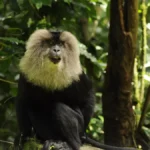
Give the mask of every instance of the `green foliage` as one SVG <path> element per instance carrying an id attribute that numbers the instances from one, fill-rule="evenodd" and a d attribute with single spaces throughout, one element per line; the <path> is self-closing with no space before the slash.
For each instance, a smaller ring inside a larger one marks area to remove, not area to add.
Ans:
<path id="1" fill-rule="evenodd" d="M 38 143 L 39 142 L 34 139 L 30 139 L 24 146 L 23 149 L 26 150 L 41 150 L 42 146 L 42 145 Z"/>
<path id="2" fill-rule="evenodd" d="M 17 91 L 17 83 L 19 76 L 18 63 L 25 50 L 25 44 L 29 36 L 34 30 L 42 28 L 50 29 L 55 30 L 67 30 L 71 32 L 76 35 L 80 42 L 81 56 L 81 62 L 83 66 L 85 72 L 90 76 L 93 81 L 96 93 L 96 103 L 95 112 L 87 130 L 88 134 L 96 139 L 101 141 L 103 138 L 103 127 L 102 107 L 101 98 L 102 94 L 105 69 L 106 67 L 108 46 L 109 10 L 110 0 L 75 0 L 77 1 L 69 0 L 23 0 L 11 0 L 3 1 L 5 0 L 0 0 L 0 69 L 0 139 L 8 141 L 13 141 L 15 136 L 18 131 L 16 120 L 14 104 L 15 98 Z M 149 84 L 150 72 L 150 65 L 146 65 L 146 73 L 145 80 L 147 86 Z M 149 112 L 146 117 L 145 123 L 145 127 L 149 129 L 150 121 L 149 123 L 150 117 Z M 36 143 L 32 141 L 30 145 L 26 145 L 26 149 L 34 149 Z M 150 31 L 149 24 L 150 20 L 148 20 L 147 28 L 148 32 L 148 44 L 150 41 Z M 0 149 L 5 149 L 10 147 L 9 143 L 4 145 L 0 143 Z M 147 44 L 147 59 L 150 59 L 150 48 Z M 149 133 L 146 129 L 145 133 Z M 148 60 L 146 64 L 150 63 Z M 150 11 L 148 8 L 148 14 Z"/>
<path id="3" fill-rule="evenodd" d="M 8 141 L 13 141 L 18 129 L 16 122 L 15 110 L 14 105 L 15 97 L 17 93 L 17 83 L 19 76 L 18 65 L 19 61 L 25 50 L 25 43 L 32 32 L 37 29 L 42 28 L 52 29 L 67 30 L 75 34 L 81 43 L 81 61 L 83 65 L 84 70 L 89 74 L 95 83 L 95 89 L 101 89 L 102 84 L 103 83 L 97 82 L 103 79 L 103 72 L 105 68 L 106 64 L 107 52 L 108 46 L 107 42 L 108 24 L 108 20 L 106 17 L 107 5 L 107 1 L 101 0 L 84 0 L 86 1 L 80 0 L 75 1 L 71 0 L 64 0 L 60 1 L 56 0 L 15 0 L 11 1 L 11 0 L 6 1 L 0 0 L 0 65 L 0 139 Z M 102 127 L 103 120 L 101 119 L 102 115 L 100 111 L 96 110 L 95 112 L 97 115 L 92 119 L 89 127 L 88 134 L 98 139 L 101 139 Z M 82 20 L 87 20 L 87 33 L 90 37 L 88 43 L 89 44 L 85 43 L 85 35 L 83 29 L 84 24 Z M 26 145 L 26 149 L 34 149 L 35 146 L 33 140 L 31 143 Z M 9 144 L 1 145 L 0 143 L 0 150 L 10 146 Z M 101 97 L 97 97 L 97 101 L 101 101 Z M 101 105 L 97 105 L 98 108 L 101 109 Z M 96 11 L 96 7 L 98 7 L 98 11 Z M 90 71 L 92 66 L 92 72 Z M 101 94 L 101 90 L 99 91 Z M 96 131 L 98 128 L 98 132 Z"/>
<path id="4" fill-rule="evenodd" d="M 44 5 L 51 6 L 52 0 L 41 0 L 43 1 L 39 0 L 32 0 L 29 2 L 34 4 L 32 5 L 35 5 L 37 9 L 39 9 Z"/>
<path id="5" fill-rule="evenodd" d="M 146 95 L 148 88 L 150 84 L 150 46 L 147 44 L 150 42 L 150 38 L 149 34 L 150 32 L 149 23 L 150 21 L 148 15 L 149 17 L 150 9 L 150 3 L 147 1 L 141 1 L 141 3 L 139 9 L 140 18 L 139 19 L 140 22 L 139 27 L 138 39 L 140 39 L 138 45 L 139 43 L 140 48 L 139 48 L 137 56 L 138 60 L 137 69 L 137 75 L 138 79 L 136 84 L 134 88 L 139 92 L 135 95 L 134 96 L 139 95 L 136 97 L 139 97 L 137 101 L 138 101 L 138 106 L 135 111 L 137 115 L 137 116 L 141 115 L 141 109 L 144 105 L 145 101 L 146 103 L 146 104 L 144 116 L 141 116 L 145 119 L 139 124 L 142 124 L 142 131 L 150 142 L 150 133 L 149 135 L 150 129 L 150 120 L 149 122 L 150 118 L 149 112 L 150 112 L 149 106 L 147 104 L 146 99 Z M 143 90 L 145 91 L 142 91 L 142 85 L 144 89 Z M 144 96 L 141 96 L 142 95 Z"/>

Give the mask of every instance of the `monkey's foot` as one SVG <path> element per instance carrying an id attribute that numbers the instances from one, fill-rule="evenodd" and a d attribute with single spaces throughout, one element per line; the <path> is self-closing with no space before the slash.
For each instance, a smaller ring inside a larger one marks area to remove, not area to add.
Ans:
<path id="1" fill-rule="evenodd" d="M 72 150 L 72 148 L 65 142 L 59 141 L 55 142 L 57 141 L 48 140 L 46 141 L 45 142 L 43 146 L 43 149 L 41 150 Z"/>

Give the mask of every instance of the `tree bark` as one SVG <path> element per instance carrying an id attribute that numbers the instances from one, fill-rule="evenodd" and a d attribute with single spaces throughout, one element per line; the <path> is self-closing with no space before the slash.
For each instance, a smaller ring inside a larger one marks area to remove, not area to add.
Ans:
<path id="1" fill-rule="evenodd" d="M 107 66 L 106 70 L 104 87 L 103 98 L 103 104 L 104 126 L 104 133 L 105 131 L 104 139 L 104 143 L 117 146 L 135 146 L 134 139 L 134 116 L 132 108 L 132 101 L 131 97 L 132 87 L 132 83 L 134 63 L 136 48 L 137 33 L 138 15 L 138 0 L 111 0 L 110 11 L 110 19 L 109 42 L 109 50 Z"/>

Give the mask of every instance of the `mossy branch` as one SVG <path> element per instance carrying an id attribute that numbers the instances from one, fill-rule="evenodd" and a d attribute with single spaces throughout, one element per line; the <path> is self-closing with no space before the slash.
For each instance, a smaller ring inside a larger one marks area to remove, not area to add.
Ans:
<path id="1" fill-rule="evenodd" d="M 140 57 L 140 65 L 141 71 L 140 80 L 141 84 L 140 89 L 140 101 L 144 101 L 144 88 L 145 86 L 144 81 L 145 69 L 144 65 L 146 61 L 147 42 L 147 38 L 146 25 L 146 21 L 147 7 L 145 3 L 145 0 L 142 0 L 141 8 L 142 12 L 141 16 L 141 20 L 142 36 L 141 46 Z"/>

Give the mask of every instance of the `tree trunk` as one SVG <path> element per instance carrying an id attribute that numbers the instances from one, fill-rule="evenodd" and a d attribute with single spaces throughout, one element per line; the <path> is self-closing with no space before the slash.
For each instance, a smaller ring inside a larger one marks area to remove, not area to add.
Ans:
<path id="1" fill-rule="evenodd" d="M 103 98 L 103 104 L 104 126 L 104 130 L 105 134 L 104 139 L 105 143 L 108 144 L 118 146 L 135 146 L 134 139 L 134 124 L 135 124 L 133 111 L 132 108 L 132 102 L 131 98 L 133 73 L 134 63 L 136 48 L 137 33 L 138 15 L 138 0 L 111 0 L 110 11 L 110 20 L 109 43 L 109 48 L 108 61 L 106 71 L 104 87 Z"/>

